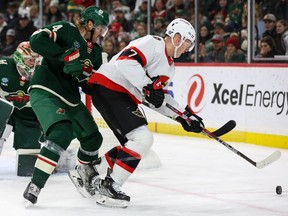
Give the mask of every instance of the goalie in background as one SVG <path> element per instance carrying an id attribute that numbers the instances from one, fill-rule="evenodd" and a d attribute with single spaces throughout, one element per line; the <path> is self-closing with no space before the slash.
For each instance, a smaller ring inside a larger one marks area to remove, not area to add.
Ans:
<path id="1" fill-rule="evenodd" d="M 95 6 L 90 6 L 82 11 L 80 19 L 74 24 L 69 22 L 63 21 L 56 22 L 34 32 L 30 39 L 30 43 L 32 50 L 40 54 L 43 58 L 41 65 L 35 71 L 35 73 L 31 80 L 29 89 L 31 105 L 44 131 L 46 140 L 44 145 L 41 149 L 35 164 L 35 168 L 30 182 L 27 186 L 23 195 L 28 204 L 36 204 L 41 188 L 42 189 L 59 162 L 60 157 L 66 150 L 74 138 L 78 139 L 80 143 L 80 147 L 77 154 L 78 160 L 81 165 L 77 166 L 80 173 L 85 171 L 89 172 L 89 168 L 86 164 L 98 158 L 98 150 L 100 147 L 103 139 L 92 116 L 84 104 L 81 100 L 79 89 L 80 85 L 85 93 L 89 95 L 89 90 L 87 81 L 93 70 L 98 69 L 102 63 L 102 49 L 96 42 L 100 37 L 104 37 L 108 29 L 109 19 L 108 13 Z"/>
<path id="2" fill-rule="evenodd" d="M 174 20 L 167 26 L 165 38 L 150 35 L 134 40 L 115 56 L 107 63 L 102 65 L 89 79 L 88 83 L 93 88 L 92 93 L 92 100 L 94 105 L 117 137 L 122 146 L 115 147 L 106 153 L 104 157 L 99 159 L 92 164 L 96 172 L 100 174 L 107 171 L 106 177 L 100 181 L 95 182 L 94 188 L 99 191 L 99 196 L 96 202 L 101 205 L 124 208 L 128 206 L 130 199 L 120 188 L 135 170 L 141 159 L 153 144 L 153 136 L 147 125 L 147 121 L 137 104 L 146 103 L 153 109 L 166 116 L 178 120 L 186 131 L 198 133 L 202 131 L 203 125 L 202 120 L 191 120 L 190 124 L 184 119 L 177 115 L 162 103 L 168 103 L 182 112 L 191 117 L 192 113 L 189 107 L 183 108 L 167 93 L 167 89 L 172 78 L 175 72 L 174 62 L 173 58 L 179 58 L 184 52 L 191 52 L 194 47 L 196 34 L 194 29 L 190 23 L 183 19 L 179 18 Z"/>
<path id="3" fill-rule="evenodd" d="M 1 150 L 5 141 L 13 129 L 14 137 L 13 146 L 17 152 L 17 166 L 16 168 L 18 176 L 31 176 L 33 171 L 37 153 L 40 151 L 40 145 L 38 141 L 41 134 L 41 128 L 36 116 L 31 107 L 28 91 L 30 80 L 34 73 L 35 69 L 40 63 L 42 57 L 32 51 L 28 42 L 21 42 L 18 46 L 12 57 L 14 58 L 0 58 L 0 99 L 1 97 L 0 104 L 1 109 L 0 118 L 0 153 L 1 155 Z"/>

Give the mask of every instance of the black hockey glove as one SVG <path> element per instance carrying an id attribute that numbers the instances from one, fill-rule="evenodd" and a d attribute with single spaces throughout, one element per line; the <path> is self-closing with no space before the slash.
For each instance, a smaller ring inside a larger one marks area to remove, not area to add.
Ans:
<path id="1" fill-rule="evenodd" d="M 182 117 L 178 116 L 176 119 L 182 126 L 185 131 L 190 132 L 200 133 L 202 130 L 203 129 L 200 122 L 196 120 L 192 120 L 189 122 L 188 122 L 184 119 Z"/>
<path id="2" fill-rule="evenodd" d="M 153 82 L 152 84 L 148 84 L 147 86 L 143 87 L 143 91 L 145 96 L 145 98 L 148 102 L 152 104 L 157 108 L 161 107 L 162 103 L 163 105 L 164 97 L 164 93 L 162 88 L 162 84 L 158 77 L 156 77 Z"/>
<path id="3" fill-rule="evenodd" d="M 195 117 L 197 120 L 188 119 L 188 120 L 185 119 L 179 116 L 176 119 L 182 126 L 185 131 L 191 132 L 200 133 L 204 127 L 205 127 L 203 121 L 202 123 L 202 118 L 193 113 L 193 111 L 189 108 L 188 104 L 185 108 L 185 110 L 184 115 L 185 115 L 189 118 L 191 116 Z"/>

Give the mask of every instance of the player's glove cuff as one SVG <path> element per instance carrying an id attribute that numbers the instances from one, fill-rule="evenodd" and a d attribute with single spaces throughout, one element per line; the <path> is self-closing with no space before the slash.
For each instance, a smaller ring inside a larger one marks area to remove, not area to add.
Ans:
<path id="1" fill-rule="evenodd" d="M 82 72 L 82 65 L 80 61 L 80 55 L 79 50 L 73 47 L 67 50 L 59 57 L 60 61 L 63 61 L 64 63 L 64 67 L 63 69 L 64 73 L 71 75 L 80 75 Z"/>

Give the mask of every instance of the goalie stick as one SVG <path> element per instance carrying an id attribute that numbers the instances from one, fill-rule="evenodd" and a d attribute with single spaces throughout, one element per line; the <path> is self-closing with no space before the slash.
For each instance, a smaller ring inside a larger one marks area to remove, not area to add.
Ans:
<path id="1" fill-rule="evenodd" d="M 205 128 L 204 127 L 201 133 L 217 141 L 233 152 L 247 161 L 251 164 L 259 169 L 261 169 L 265 167 L 279 159 L 281 155 L 281 152 L 278 150 L 274 152 L 270 155 L 264 159 L 258 162 L 255 161 L 251 159 L 244 154 L 233 147 L 226 142 L 221 139 L 216 135 Z M 187 120 L 191 118 L 189 118 L 177 109 L 171 105 L 167 103 L 164 105 L 180 116 L 185 119 Z"/>

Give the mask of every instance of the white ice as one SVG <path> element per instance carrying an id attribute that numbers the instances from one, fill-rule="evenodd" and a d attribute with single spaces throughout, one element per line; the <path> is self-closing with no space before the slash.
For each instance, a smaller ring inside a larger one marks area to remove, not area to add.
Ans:
<path id="1" fill-rule="evenodd" d="M 146 170 L 137 170 L 129 179 L 122 188 L 131 198 L 130 206 L 126 209 L 114 209 L 96 205 L 93 198 L 84 198 L 79 195 L 66 174 L 56 174 L 51 176 L 39 196 L 37 205 L 28 208 L 24 208 L 22 194 L 31 177 L 16 177 L 15 172 L 15 157 L 16 153 L 12 146 L 11 137 L 4 147 L 0 159 L 0 216 L 7 216 L 95 216 L 195 216 L 227 215 L 232 216 L 252 216 L 256 215 L 267 216 L 288 216 L 288 150 L 281 149 L 282 157 L 277 161 L 265 168 L 259 170 L 219 143 L 213 140 L 165 135 L 154 134 L 155 142 L 153 148 L 161 160 L 162 166 L 158 168 Z M 260 161 L 276 150 L 272 148 L 229 142 L 232 146 L 256 161 Z M 283 189 L 283 195 L 276 195 L 275 190 L 277 185 L 281 185 Z"/>

